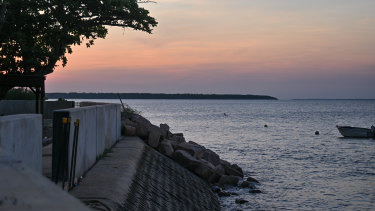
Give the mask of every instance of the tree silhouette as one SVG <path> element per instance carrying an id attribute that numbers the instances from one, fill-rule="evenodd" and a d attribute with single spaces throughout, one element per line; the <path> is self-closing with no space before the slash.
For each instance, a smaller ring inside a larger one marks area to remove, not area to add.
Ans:
<path id="1" fill-rule="evenodd" d="M 72 46 L 84 43 L 89 47 L 94 44 L 94 40 L 98 38 L 105 38 L 108 32 L 105 26 L 116 26 L 124 28 L 129 28 L 150 33 L 157 24 L 156 20 L 149 15 L 149 11 L 139 6 L 140 3 L 150 2 L 149 1 L 127 0 L 0 0 L 0 74 L 45 75 L 49 74 L 53 72 L 57 62 L 61 61 L 64 67 L 67 63 L 66 53 L 72 53 Z"/>

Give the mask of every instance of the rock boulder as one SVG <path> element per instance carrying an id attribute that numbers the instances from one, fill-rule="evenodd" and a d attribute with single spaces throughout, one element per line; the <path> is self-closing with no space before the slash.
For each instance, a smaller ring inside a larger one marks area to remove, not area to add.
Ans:
<path id="1" fill-rule="evenodd" d="M 150 130 L 152 126 L 151 122 L 142 116 L 137 114 L 135 114 L 131 116 L 130 120 L 136 123 L 136 129 L 137 127 L 136 134 L 136 135 L 143 139 L 147 139 L 149 135 L 150 131 Z"/>
<path id="2" fill-rule="evenodd" d="M 218 182 L 221 176 L 220 174 L 214 173 L 207 179 L 207 181 L 208 183 L 213 184 Z"/>
<path id="3" fill-rule="evenodd" d="M 129 125 L 125 125 L 124 128 L 125 131 L 124 132 L 125 135 L 128 136 L 132 136 L 136 135 L 136 128 L 132 126 Z"/>
<path id="4" fill-rule="evenodd" d="M 183 133 L 174 133 L 171 138 L 172 138 L 177 141 L 180 142 L 186 142 L 185 137 L 184 139 Z"/>
<path id="5" fill-rule="evenodd" d="M 225 170 L 223 166 L 219 164 L 219 166 L 218 164 L 215 168 L 215 173 L 219 174 L 220 176 L 225 174 Z"/>
<path id="6" fill-rule="evenodd" d="M 209 149 L 207 149 L 202 153 L 201 154 L 199 158 L 204 159 L 211 163 L 215 166 L 219 165 L 220 163 L 220 159 L 219 155 L 216 154 L 216 153 Z"/>
<path id="7" fill-rule="evenodd" d="M 220 191 L 219 193 L 218 191 L 218 196 L 221 197 L 229 197 L 231 194 L 228 192 L 224 191 Z"/>
<path id="8" fill-rule="evenodd" d="M 194 171 L 195 173 L 203 179 L 208 180 L 208 179 L 211 175 L 215 173 L 215 168 L 212 164 L 208 162 L 203 160 L 199 160 L 200 164 L 198 166 Z"/>
<path id="9" fill-rule="evenodd" d="M 151 147 L 156 148 L 158 147 L 160 139 L 160 132 L 159 132 L 155 130 L 154 130 L 150 132 L 149 135 L 148 139 L 148 143 Z"/>
<path id="10" fill-rule="evenodd" d="M 176 146 L 176 150 L 183 150 L 189 152 L 192 156 L 196 157 L 196 154 L 200 154 L 198 153 L 205 150 L 205 147 L 201 146 L 202 145 L 197 145 L 185 142 L 183 142 L 181 143 Z"/>
<path id="11" fill-rule="evenodd" d="M 129 119 L 125 119 L 125 125 L 130 125 L 128 126 L 136 127 L 137 125 L 137 123 L 132 121 Z"/>
<path id="12" fill-rule="evenodd" d="M 235 203 L 239 204 L 243 204 L 248 202 L 249 201 L 241 198 L 238 199 L 237 200 L 236 198 Z"/>
<path id="13" fill-rule="evenodd" d="M 159 147 L 159 151 L 163 154 L 169 157 L 171 157 L 174 151 L 174 150 L 169 140 L 168 139 L 164 139 L 164 140 L 160 142 Z"/>
<path id="14" fill-rule="evenodd" d="M 246 181 L 255 183 L 259 183 L 259 181 L 254 178 L 250 177 L 249 176 L 246 180 Z"/>
<path id="15" fill-rule="evenodd" d="M 170 129 L 168 125 L 166 124 L 160 124 L 161 136 L 163 136 L 163 138 L 168 138 L 169 129 Z"/>
<path id="16" fill-rule="evenodd" d="M 234 186 L 237 186 L 238 180 L 239 182 L 239 177 L 230 175 L 222 175 L 220 178 L 219 182 L 218 183 L 222 185 L 226 184 Z"/>
<path id="17" fill-rule="evenodd" d="M 224 160 L 220 160 L 220 163 L 224 168 L 227 175 L 237 176 L 243 178 L 243 175 L 242 168 L 240 172 L 236 167 L 234 167 L 228 162 Z"/>
<path id="18" fill-rule="evenodd" d="M 189 153 L 183 150 L 177 150 L 172 154 L 172 158 L 181 165 L 190 170 L 190 171 L 194 171 L 200 164 L 200 162 Z"/>

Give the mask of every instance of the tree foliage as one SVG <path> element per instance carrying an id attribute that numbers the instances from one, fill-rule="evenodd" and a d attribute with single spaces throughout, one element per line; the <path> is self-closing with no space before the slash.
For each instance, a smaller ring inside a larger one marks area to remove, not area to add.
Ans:
<path id="1" fill-rule="evenodd" d="M 98 38 L 105 38 L 108 32 L 106 26 L 116 26 L 124 28 L 129 28 L 150 33 L 157 24 L 156 20 L 149 15 L 149 11 L 139 6 L 139 3 L 143 3 L 146 1 L 130 0 L 1 0 L 0 5 L 0 74 L 26 74 L 45 75 L 53 72 L 57 62 L 61 61 L 64 67 L 67 63 L 66 53 L 72 53 L 72 46 L 84 43 L 88 47 L 94 44 L 94 40 Z"/>
<path id="2" fill-rule="evenodd" d="M 7 100 L 34 100 L 35 98 L 35 96 L 33 92 L 27 88 L 14 88 L 10 90 L 9 90 L 6 95 L 4 99 Z"/>

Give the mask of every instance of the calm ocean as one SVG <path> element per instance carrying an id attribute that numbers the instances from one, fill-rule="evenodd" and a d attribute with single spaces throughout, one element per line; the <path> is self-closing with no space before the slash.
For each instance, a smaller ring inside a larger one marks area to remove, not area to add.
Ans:
<path id="1" fill-rule="evenodd" d="M 375 139 L 365 139 L 343 138 L 336 129 L 335 125 L 348 125 L 368 128 L 375 123 L 375 100 L 281 100 L 277 101 L 213 100 L 124 100 L 125 103 L 138 110 L 154 124 L 167 123 L 170 127 L 172 132 L 183 132 L 186 139 L 199 143 L 215 151 L 223 158 L 242 167 L 246 176 L 251 176 L 259 180 L 261 184 L 257 186 L 262 192 L 261 194 L 251 194 L 245 189 L 232 188 L 228 191 L 238 192 L 239 196 L 225 197 L 221 198 L 224 210 L 248 209 L 263 210 L 375 210 Z M 240 205 L 234 203 L 235 198 L 244 198 L 250 202 Z M 117 100 L 99 100 L 106 102 L 120 102 Z M 319 131 L 321 135 L 315 135 L 315 131 Z"/>

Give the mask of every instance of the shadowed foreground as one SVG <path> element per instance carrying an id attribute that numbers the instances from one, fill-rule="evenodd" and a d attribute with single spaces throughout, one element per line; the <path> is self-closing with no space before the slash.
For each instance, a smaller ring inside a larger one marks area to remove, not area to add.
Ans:
<path id="1" fill-rule="evenodd" d="M 127 137 L 116 145 L 108 156 L 99 161 L 89 172 L 83 180 L 83 182 L 71 192 L 75 196 L 93 208 L 107 210 L 111 209 L 118 210 L 220 210 L 220 205 L 216 196 L 204 181 L 178 164 L 148 146 L 144 144 L 142 140 L 136 137 Z"/>

